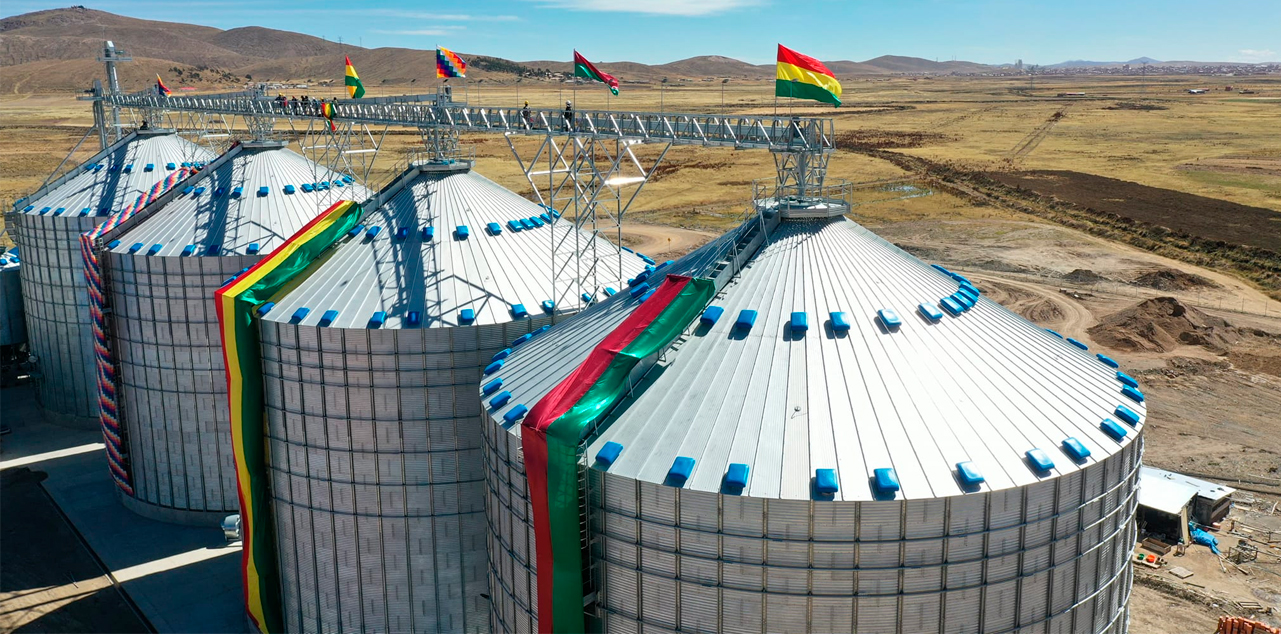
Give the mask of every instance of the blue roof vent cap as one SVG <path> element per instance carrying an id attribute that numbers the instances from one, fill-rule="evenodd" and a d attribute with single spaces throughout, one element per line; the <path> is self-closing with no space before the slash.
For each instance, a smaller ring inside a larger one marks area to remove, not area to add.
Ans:
<path id="1" fill-rule="evenodd" d="M 259 243 L 251 243 L 247 248 L 247 254 L 254 255 L 260 253 L 260 247 Z"/>
<path id="2" fill-rule="evenodd" d="M 514 319 L 522 319 L 528 317 L 529 313 L 523 304 L 517 303 L 510 306 L 510 311 Z"/>
<path id="3" fill-rule="evenodd" d="M 734 324 L 736 328 L 749 329 L 753 326 L 757 316 L 757 311 L 745 309 L 741 310 Z"/>
<path id="4" fill-rule="evenodd" d="M 518 220 L 519 223 L 523 229 L 533 229 L 534 225 L 527 219 L 523 218 Z"/>
<path id="5" fill-rule="evenodd" d="M 964 461 L 956 464 L 957 476 L 962 485 L 966 487 L 975 487 L 986 481 L 975 463 L 971 461 Z"/>
<path id="6" fill-rule="evenodd" d="M 435 231 L 434 232 L 434 227 L 429 226 L 422 229 L 421 233 L 423 241 L 429 241 L 433 240 Z"/>
<path id="7" fill-rule="evenodd" d="M 381 226 L 371 226 L 366 230 L 365 234 L 365 238 L 371 240 L 381 233 Z"/>
<path id="8" fill-rule="evenodd" d="M 484 375 L 490 375 L 495 373 L 503 367 L 505 360 L 501 359 L 490 363 L 490 364 L 485 367 L 484 371 Z"/>
<path id="9" fill-rule="evenodd" d="M 172 162 L 166 164 L 166 169 L 171 170 L 173 170 L 177 168 L 177 164 L 176 164 Z"/>
<path id="10" fill-rule="evenodd" d="M 590 304 L 594 299 L 593 295 L 589 294 L 585 292 L 580 295 L 580 298 L 584 304 Z"/>
<path id="11" fill-rule="evenodd" d="M 154 164 L 151 163 L 147 163 L 144 167 L 144 172 L 149 172 L 154 171 Z"/>
<path id="12" fill-rule="evenodd" d="M 710 306 L 705 309 L 700 319 L 700 323 L 709 327 L 714 325 L 724 313 L 724 309 L 719 306 Z"/>
<path id="13" fill-rule="evenodd" d="M 544 312 L 551 313 L 555 310 L 555 302 L 549 299 L 541 302 L 541 306 Z"/>
<path id="14" fill-rule="evenodd" d="M 395 236 L 397 240 L 403 240 L 407 239 L 409 232 L 409 228 L 405 227 L 401 227 L 396 232 Z"/>
<path id="15" fill-rule="evenodd" d="M 1136 389 L 1140 386 L 1136 379 L 1125 373 L 1118 370 L 1116 373 L 1116 379 L 1125 385 L 1136 388 Z"/>
<path id="16" fill-rule="evenodd" d="M 873 473 L 873 479 L 875 487 L 878 493 L 885 494 L 892 494 L 900 491 L 900 485 L 896 474 L 894 468 L 876 468 Z"/>
<path id="17" fill-rule="evenodd" d="M 842 311 L 838 311 L 836 312 L 831 312 L 830 317 L 832 324 L 833 331 L 838 332 L 846 332 L 850 330 L 851 324 L 848 314 Z"/>
<path id="18" fill-rule="evenodd" d="M 949 296 L 943 298 L 939 301 L 939 305 L 950 314 L 954 317 L 958 316 L 965 310 L 963 306 L 953 298 Z"/>
<path id="19" fill-rule="evenodd" d="M 1125 396 L 1136 402 L 1140 403 L 1144 402 L 1145 398 L 1142 392 L 1133 387 L 1127 385 L 1122 387 L 1121 393 Z"/>
<path id="20" fill-rule="evenodd" d="M 231 196 L 233 198 L 241 198 L 243 191 L 243 186 L 238 186 L 232 189 Z"/>
<path id="21" fill-rule="evenodd" d="M 504 421 L 509 424 L 517 422 L 527 414 L 529 410 L 529 408 L 523 404 L 517 404 L 503 416 Z"/>
<path id="22" fill-rule="evenodd" d="M 283 188 L 285 194 L 294 194 L 296 191 L 295 185 L 289 184 Z"/>
<path id="23" fill-rule="evenodd" d="M 520 336 L 513 340 L 510 347 L 514 348 L 519 346 L 529 341 L 534 337 L 536 333 L 531 332 Z"/>
<path id="24" fill-rule="evenodd" d="M 504 390 L 489 400 L 489 407 L 493 409 L 499 409 L 511 400 L 512 395 L 510 391 Z"/>
<path id="25" fill-rule="evenodd" d="M 903 324 L 901 319 L 894 310 L 886 308 L 878 310 L 878 317 L 887 330 L 894 330 L 898 328 Z"/>
<path id="26" fill-rule="evenodd" d="M 1096 357 L 1100 362 L 1109 367 L 1115 369 L 1119 368 L 1119 363 L 1110 357 L 1101 353 L 1097 353 Z"/>
<path id="27" fill-rule="evenodd" d="M 503 378 L 496 378 L 482 386 L 482 394 L 487 395 L 492 394 L 501 388 L 504 382 Z"/>
<path id="28" fill-rule="evenodd" d="M 406 320 L 407 324 L 411 326 L 418 326 L 421 322 L 421 313 L 417 311 L 410 311 L 407 315 Z"/>
<path id="29" fill-rule="evenodd" d="M 147 255 L 153 256 L 160 252 L 164 245 L 157 243 L 151 246 L 148 250 Z"/>
<path id="30" fill-rule="evenodd" d="M 359 235 L 365 229 L 365 225 L 357 225 L 347 232 L 347 236 L 354 238 Z"/>
<path id="31" fill-rule="evenodd" d="M 514 232 L 520 232 L 522 229 L 522 227 L 518 221 L 514 220 L 509 220 L 507 223 L 508 227 Z"/>
<path id="32" fill-rule="evenodd" d="M 1100 428 L 1110 437 L 1119 442 L 1126 436 L 1128 432 L 1120 424 L 1109 418 L 1104 418 L 1100 424 Z"/>
<path id="33" fill-rule="evenodd" d="M 1114 414 L 1125 422 L 1132 426 L 1136 426 L 1139 422 L 1140 418 L 1138 414 L 1128 407 L 1119 403 L 1115 409 Z"/>
<path id="34" fill-rule="evenodd" d="M 299 307 L 293 314 L 290 319 L 290 323 L 297 324 L 301 322 L 309 313 L 310 309 L 306 307 Z"/>
<path id="35" fill-rule="evenodd" d="M 496 236 L 502 233 L 502 229 L 500 225 L 496 222 L 490 222 L 486 225 L 490 234 Z"/>
<path id="36" fill-rule="evenodd" d="M 475 311 L 469 308 L 467 309 L 462 309 L 459 314 L 459 319 L 460 323 L 464 324 L 468 324 L 472 323 L 475 319 Z"/>
<path id="37" fill-rule="evenodd" d="M 840 491 L 835 469 L 816 469 L 815 474 L 814 487 L 816 492 L 821 495 L 830 496 Z"/>
<path id="38" fill-rule="evenodd" d="M 595 462 L 605 467 L 611 466 L 617 459 L 623 449 L 623 445 L 613 441 L 609 441 L 604 444 L 601 449 L 596 455 Z"/>
<path id="39" fill-rule="evenodd" d="M 795 333 L 805 333 L 808 329 L 808 320 L 807 313 L 803 311 L 796 311 L 791 313 L 790 322 L 790 328 Z"/>
<path id="40" fill-rule="evenodd" d="M 131 255 L 132 254 L 136 253 L 143 248 L 144 244 L 140 242 L 132 244 L 128 251 Z"/>
<path id="41" fill-rule="evenodd" d="M 1062 443 L 1062 447 L 1065 453 L 1073 460 L 1078 463 L 1082 462 L 1092 454 L 1082 441 L 1075 437 L 1068 437 Z"/>
<path id="42" fill-rule="evenodd" d="M 1068 343 L 1082 350 L 1088 350 L 1088 346 L 1082 342 L 1070 337 L 1066 339 Z"/>
<path id="43" fill-rule="evenodd" d="M 657 289 L 650 288 L 647 292 L 640 296 L 639 301 L 642 303 L 646 301 L 652 296 L 654 295 Z"/>
<path id="44" fill-rule="evenodd" d="M 612 287 L 611 287 L 606 286 L 604 290 L 607 296 L 612 296 L 616 294 L 617 290 Z"/>
<path id="45" fill-rule="evenodd" d="M 85 207 L 80 211 L 79 216 L 89 216 L 92 210 L 90 207 Z"/>
<path id="46" fill-rule="evenodd" d="M 184 247 L 181 253 L 182 256 L 190 256 L 194 254 L 195 248 L 195 244 L 189 244 Z"/>
<path id="47" fill-rule="evenodd" d="M 319 326 L 324 327 L 330 326 L 336 319 L 339 314 L 338 310 L 331 309 L 325 312 L 318 323 Z"/>
<path id="48" fill-rule="evenodd" d="M 113 249 L 120 245 L 121 241 L 118 239 L 114 240 L 113 240 L 106 246 L 110 249 Z"/>
<path id="49" fill-rule="evenodd" d="M 1063 339 L 1063 335 L 1054 330 L 1047 328 L 1044 331 L 1058 338 Z"/>
<path id="50" fill-rule="evenodd" d="M 942 319 L 943 315 L 941 311 L 933 304 L 929 302 L 923 302 L 918 305 L 918 312 L 931 322 L 936 322 Z"/>
<path id="51" fill-rule="evenodd" d="M 267 302 L 260 306 L 256 312 L 259 317 L 264 316 L 274 308 L 275 304 L 274 302 Z"/>
<path id="52" fill-rule="evenodd" d="M 649 284 L 645 282 L 641 282 L 641 283 L 632 288 L 629 292 L 630 292 L 631 297 L 635 298 L 647 292 L 651 288 Z"/>
<path id="53" fill-rule="evenodd" d="M 386 320 L 386 311 L 378 311 L 373 314 L 366 327 L 375 329 L 380 328 L 383 326 Z"/>
<path id="54" fill-rule="evenodd" d="M 221 245 L 217 244 L 212 244 L 208 246 L 206 251 L 208 255 L 215 256 L 219 254 L 221 250 Z"/>
<path id="55" fill-rule="evenodd" d="M 1035 448 L 1027 451 L 1025 455 L 1030 466 L 1039 473 L 1047 473 L 1052 470 L 1054 466 L 1053 462 L 1045 451 L 1039 448 Z"/>
<path id="56" fill-rule="evenodd" d="M 731 463 L 726 471 L 724 486 L 731 491 L 741 491 L 747 486 L 750 469 L 748 465 L 743 463 Z"/>
<path id="57" fill-rule="evenodd" d="M 465 225 L 457 225 L 455 232 L 456 237 L 460 240 L 466 240 L 469 235 L 469 228 Z"/>
<path id="58" fill-rule="evenodd" d="M 690 476 L 695 465 L 695 459 L 690 457 L 678 456 L 674 461 L 667 474 L 666 483 L 671 486 L 680 487 L 684 485 Z"/>
<path id="59" fill-rule="evenodd" d="M 313 192 L 316 188 L 310 183 L 302 183 L 300 187 L 303 192 Z"/>
<path id="60" fill-rule="evenodd" d="M 507 358 L 512 352 L 512 348 L 506 348 L 496 353 L 492 356 L 491 361 L 496 361 Z"/>

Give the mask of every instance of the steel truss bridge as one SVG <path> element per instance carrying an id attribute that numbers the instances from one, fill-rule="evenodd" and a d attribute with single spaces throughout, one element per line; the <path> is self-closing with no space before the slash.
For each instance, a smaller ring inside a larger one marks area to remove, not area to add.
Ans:
<path id="1" fill-rule="evenodd" d="M 298 138 L 304 154 L 320 165 L 367 178 L 373 160 L 389 127 L 418 129 L 428 150 L 438 158 L 452 158 L 460 133 L 503 134 L 540 203 L 558 211 L 580 231 L 550 232 L 555 305 L 572 305 L 579 296 L 599 297 L 605 285 L 599 264 L 607 258 L 621 258 L 622 220 L 627 210 L 673 145 L 769 150 L 775 156 L 776 177 L 771 196 L 823 197 L 834 188 L 825 182 L 826 163 L 834 145 L 834 121 L 826 118 L 583 110 L 572 111 L 570 118 L 560 109 L 473 106 L 453 101 L 447 89 L 432 95 L 413 95 L 332 101 L 332 123 L 320 115 L 318 102 L 281 101 L 258 91 L 196 96 L 162 96 L 153 92 L 123 94 L 98 88 L 92 98 L 101 126 L 119 128 L 120 112 L 129 113 L 135 126 L 146 120 L 154 127 L 170 127 L 206 138 L 235 137 L 234 127 L 243 127 L 256 139 L 284 133 Z M 592 236 L 606 236 L 615 247 L 603 254 Z M 359 155 L 363 170 L 352 164 L 352 156 Z"/>

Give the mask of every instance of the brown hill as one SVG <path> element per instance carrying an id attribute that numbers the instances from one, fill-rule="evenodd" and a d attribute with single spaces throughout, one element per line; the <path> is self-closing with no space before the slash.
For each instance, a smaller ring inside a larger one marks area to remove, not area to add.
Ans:
<path id="1" fill-rule="evenodd" d="M 224 30 L 203 26 L 140 19 L 79 7 L 27 13 L 0 20 L 0 92 L 81 91 L 102 75 L 96 60 L 105 37 L 133 56 L 136 62 L 119 67 L 125 90 L 143 89 L 158 73 L 180 85 L 230 87 L 246 80 L 314 83 L 325 79 L 342 82 L 342 65 L 336 58 L 345 52 L 350 55 L 367 85 L 429 85 L 435 81 L 433 51 L 398 48 L 367 49 L 339 44 L 303 34 L 260 27 L 246 27 Z M 629 61 L 601 62 L 601 68 L 625 81 L 649 81 L 714 78 L 768 79 L 774 75 L 774 64 L 755 65 L 723 56 L 704 55 L 653 66 Z M 934 62 L 918 58 L 885 56 L 864 62 L 839 61 L 828 64 L 838 76 L 913 73 L 977 72 L 989 67 L 967 62 Z M 509 79 L 541 69 L 567 74 L 573 71 L 570 60 L 518 62 L 477 55 L 464 55 L 470 62 L 468 77 L 476 80 Z"/>

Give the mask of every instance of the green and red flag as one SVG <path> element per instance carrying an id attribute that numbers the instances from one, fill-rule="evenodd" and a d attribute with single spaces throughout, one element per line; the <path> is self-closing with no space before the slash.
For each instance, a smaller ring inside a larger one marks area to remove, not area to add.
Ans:
<path id="1" fill-rule="evenodd" d="M 348 56 L 345 56 L 345 78 L 344 82 L 350 98 L 360 98 L 364 96 L 365 90 L 361 81 Z"/>
<path id="2" fill-rule="evenodd" d="M 716 292 L 712 280 L 669 275 L 650 297 L 609 333 L 577 368 L 536 404 L 522 422 L 521 440 L 535 531 L 539 631 L 544 632 L 585 632 L 579 508 L 582 493 L 578 485 L 578 449 L 591 429 L 627 392 L 629 375 L 639 362 L 671 344 L 698 316 Z"/>
<path id="3" fill-rule="evenodd" d="M 244 600 L 247 614 L 262 633 L 269 634 L 284 631 L 280 600 L 281 592 L 270 507 L 270 478 L 267 468 L 267 449 L 261 352 L 258 327 L 253 316 L 257 308 L 281 291 L 359 221 L 362 207 L 350 201 L 340 201 L 312 220 L 264 259 L 215 293 L 215 304 L 223 347 L 230 411 L 231 432 L 243 531 L 242 566 Z"/>
<path id="4" fill-rule="evenodd" d="M 842 87 L 830 69 L 817 59 L 799 53 L 778 44 L 776 82 L 776 96 L 815 100 L 839 106 L 841 102 Z"/>
<path id="5" fill-rule="evenodd" d="M 617 96 L 619 93 L 619 83 L 616 78 L 608 74 L 602 72 L 593 64 L 584 57 L 578 51 L 574 50 L 575 77 L 582 77 L 591 80 L 601 82 L 607 85 L 613 95 Z"/>

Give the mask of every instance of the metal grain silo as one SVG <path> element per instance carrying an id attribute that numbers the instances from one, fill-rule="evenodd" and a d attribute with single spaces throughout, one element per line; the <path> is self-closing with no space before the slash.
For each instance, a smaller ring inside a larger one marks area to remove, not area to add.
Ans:
<path id="1" fill-rule="evenodd" d="M 103 295 L 110 308 L 109 349 L 118 378 L 108 399 L 114 400 L 125 459 L 112 467 L 128 476 L 121 498 L 129 508 L 145 516 L 166 521 L 216 525 L 225 515 L 239 511 L 228 411 L 225 373 L 213 293 L 230 277 L 259 262 L 340 196 L 364 198 L 369 192 L 349 178 L 320 166 L 274 141 L 253 141 L 237 144 L 134 215 L 96 236 L 102 264 Z"/>
<path id="2" fill-rule="evenodd" d="M 644 292 L 623 293 L 566 321 L 515 350 L 498 373 L 504 398 L 489 401 L 486 437 L 493 624 L 502 631 L 588 631 L 974 633 L 1126 632 L 1137 485 L 1145 411 L 1141 393 L 1112 360 L 1032 324 L 984 297 L 963 277 L 921 262 L 834 211 L 783 206 L 649 276 Z M 645 337 L 701 279 L 713 287 L 661 347 L 618 352 L 629 337 Z"/>
<path id="3" fill-rule="evenodd" d="M 285 628 L 291 631 L 489 632 L 481 407 L 474 388 L 488 365 L 500 366 L 514 340 L 528 338 L 582 305 L 552 306 L 552 238 L 574 230 L 571 222 L 553 222 L 554 213 L 472 172 L 465 162 L 415 164 L 366 205 L 364 218 L 286 293 L 259 309 L 269 451 L 268 458 Z M 602 278 L 615 287 L 646 268 L 644 259 L 625 251 L 605 263 Z"/>
<path id="4" fill-rule="evenodd" d="M 79 237 L 117 214 L 156 193 L 156 187 L 186 175 L 192 163 L 202 163 L 214 157 L 212 153 L 169 132 L 158 130 L 133 132 L 22 201 L 15 208 L 15 237 L 24 263 L 22 285 L 32 355 L 36 358 L 40 378 L 37 394 L 46 415 L 58 423 L 97 428 L 98 424 L 98 390 L 90 313 Z"/>

